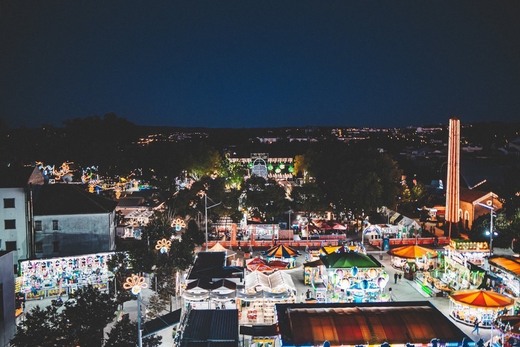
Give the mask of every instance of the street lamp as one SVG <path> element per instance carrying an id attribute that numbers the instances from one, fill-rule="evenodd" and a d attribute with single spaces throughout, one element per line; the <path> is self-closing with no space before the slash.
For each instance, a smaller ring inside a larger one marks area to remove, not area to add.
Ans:
<path id="1" fill-rule="evenodd" d="M 205 209 L 205 242 L 206 252 L 208 249 L 208 210 L 221 204 L 221 202 L 215 204 L 210 206 L 209 207 L 207 203 L 208 197 L 205 191 L 201 191 L 200 193 L 204 195 Z"/>
<path id="2" fill-rule="evenodd" d="M 131 275 L 133 276 L 128 277 L 123 285 L 123 288 L 128 290 L 129 288 L 131 291 L 131 293 L 137 296 L 137 317 L 138 347 L 142 347 L 142 342 L 141 319 L 141 298 L 140 294 L 142 289 L 148 286 L 146 282 L 144 277 L 136 275 Z"/>
<path id="3" fill-rule="evenodd" d="M 494 231 L 493 218 L 495 215 L 495 210 L 493 206 L 491 205 L 490 207 L 489 205 L 478 202 L 477 203 L 478 205 L 490 210 L 490 228 L 489 232 L 485 233 L 490 235 L 490 256 L 492 255 L 492 251 L 493 237 L 495 233 Z"/>

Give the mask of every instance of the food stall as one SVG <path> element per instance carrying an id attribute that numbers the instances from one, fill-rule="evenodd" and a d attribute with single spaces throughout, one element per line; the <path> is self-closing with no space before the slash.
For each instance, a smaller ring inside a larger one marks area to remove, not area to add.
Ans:
<path id="1" fill-rule="evenodd" d="M 479 242 L 464 240 L 451 240 L 449 245 L 445 247 L 445 252 L 443 260 L 444 264 L 444 272 L 442 276 L 442 281 L 455 291 L 460 290 L 478 288 L 482 283 L 485 272 L 481 267 L 485 262 L 485 258 L 489 255 L 489 248 L 487 242 Z"/>
<path id="2" fill-rule="evenodd" d="M 503 292 L 512 296 L 519 300 L 520 296 L 520 258 L 514 257 L 499 256 L 497 257 L 491 257 L 488 261 L 492 274 L 499 278 L 500 278 L 502 286 Z"/>
<path id="3" fill-rule="evenodd" d="M 498 315 L 514 306 L 514 300 L 508 296 L 491 291 L 481 290 L 464 290 L 455 292 L 450 295 L 450 316 L 457 321 L 467 325 L 473 325 L 477 318 L 480 323 L 480 327 L 485 328 L 491 328 Z"/>

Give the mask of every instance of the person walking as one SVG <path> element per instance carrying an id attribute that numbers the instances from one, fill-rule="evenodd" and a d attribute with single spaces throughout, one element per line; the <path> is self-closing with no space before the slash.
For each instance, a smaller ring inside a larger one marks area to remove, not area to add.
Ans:
<path id="1" fill-rule="evenodd" d="M 398 275 L 398 280 L 400 281 L 402 279 L 402 275 L 400 272 Z"/>
<path id="2" fill-rule="evenodd" d="M 480 322 L 477 317 L 474 322 L 474 328 L 472 332 L 472 334 L 476 332 L 477 335 L 479 335 L 479 328 Z"/>
<path id="3" fill-rule="evenodd" d="M 398 276 L 398 274 L 396 273 L 394 273 L 394 284 L 397 284 Z"/>

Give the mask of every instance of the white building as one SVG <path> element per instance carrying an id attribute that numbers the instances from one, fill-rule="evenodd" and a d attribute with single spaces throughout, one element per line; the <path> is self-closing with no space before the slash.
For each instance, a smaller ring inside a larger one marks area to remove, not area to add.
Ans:
<path id="1" fill-rule="evenodd" d="M 29 188 L 43 184 L 43 177 L 37 168 L 30 167 L 25 168 L 4 168 L 0 169 L 0 250 L 4 250 L 12 253 L 15 270 L 19 260 L 30 258 L 30 232 L 31 196 L 31 192 Z"/>

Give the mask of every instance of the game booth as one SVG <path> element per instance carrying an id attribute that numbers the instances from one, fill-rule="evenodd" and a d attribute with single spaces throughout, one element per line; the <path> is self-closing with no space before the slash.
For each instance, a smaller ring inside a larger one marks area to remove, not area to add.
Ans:
<path id="1" fill-rule="evenodd" d="M 29 300 L 60 296 L 64 294 L 72 294 L 78 289 L 85 286 L 90 285 L 101 290 L 108 290 L 109 282 L 115 276 L 107 269 L 107 262 L 113 253 L 100 253 L 77 256 L 23 261 L 20 262 L 20 279 L 21 286 L 20 291 L 25 295 L 25 299 Z"/>
<path id="2" fill-rule="evenodd" d="M 491 328 L 499 314 L 503 314 L 509 311 L 514 306 L 515 300 L 505 295 L 490 291 L 475 289 L 477 290 L 464 290 L 455 292 L 450 295 L 450 316 L 457 321 L 467 325 L 473 325 L 477 318 L 480 323 L 480 327 L 485 328 Z"/>

